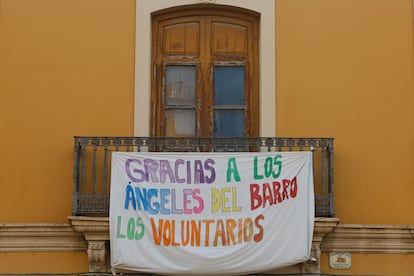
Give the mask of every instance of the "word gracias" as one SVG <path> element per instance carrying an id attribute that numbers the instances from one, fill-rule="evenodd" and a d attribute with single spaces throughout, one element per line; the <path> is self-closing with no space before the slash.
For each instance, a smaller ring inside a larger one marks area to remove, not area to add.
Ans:
<path id="1" fill-rule="evenodd" d="M 174 161 L 164 160 L 146 159 L 142 160 L 138 159 L 128 159 L 125 164 L 126 173 L 132 182 L 139 183 L 143 182 L 156 183 L 165 183 L 210 184 L 214 182 L 216 178 L 216 172 L 214 167 L 215 161 L 209 158 L 203 161 L 201 160 L 189 160 L 177 159 Z M 259 171 L 258 157 L 254 157 L 254 163 L 253 167 L 254 173 L 254 179 L 262 179 L 268 177 L 278 178 L 281 172 L 282 167 L 281 154 L 274 157 L 267 157 L 263 165 L 263 171 Z M 240 176 L 237 169 L 236 158 L 229 158 L 228 161 L 226 181 L 230 183 L 232 174 L 236 182 L 240 182 Z"/>

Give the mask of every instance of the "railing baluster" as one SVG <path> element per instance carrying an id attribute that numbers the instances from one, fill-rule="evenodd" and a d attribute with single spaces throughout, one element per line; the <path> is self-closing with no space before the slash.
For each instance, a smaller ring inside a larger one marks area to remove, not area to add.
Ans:
<path id="1" fill-rule="evenodd" d="M 74 164 L 73 185 L 73 189 L 72 210 L 72 215 L 76 214 L 78 207 L 78 203 L 79 187 L 80 189 L 79 185 L 80 177 L 79 179 L 80 174 L 79 170 L 80 156 L 80 150 L 81 148 L 79 140 L 75 137 L 74 148 Z"/>
<path id="2" fill-rule="evenodd" d="M 326 185 L 326 165 L 325 154 L 327 154 L 325 149 L 326 148 L 322 147 L 321 162 L 322 166 L 321 171 L 322 169 L 322 192 L 325 193 L 327 192 Z"/>
<path id="3" fill-rule="evenodd" d="M 333 139 L 330 139 L 328 142 L 328 182 L 329 192 L 328 190 L 329 196 L 329 214 L 332 218 L 333 217 L 335 216 L 334 205 L 334 169 L 333 150 Z"/>
<path id="4" fill-rule="evenodd" d="M 85 193 L 86 187 L 86 177 L 87 169 L 86 171 L 87 165 L 87 146 L 86 144 L 81 147 L 81 159 L 80 157 L 81 163 L 81 186 L 80 191 L 81 193 Z"/>
<path id="5" fill-rule="evenodd" d="M 108 182 L 109 184 L 108 173 L 108 145 L 106 140 L 105 138 L 104 145 L 104 152 L 103 169 L 103 193 L 105 194 L 109 192 L 107 189 L 109 187 Z"/>
<path id="6" fill-rule="evenodd" d="M 93 152 L 92 169 L 92 193 L 95 194 L 96 194 L 96 189 L 97 171 L 97 145 L 98 147 L 97 143 L 98 143 L 97 139 L 94 139 L 93 142 Z"/>
<path id="7" fill-rule="evenodd" d="M 115 151 L 119 151 L 119 146 L 120 142 L 119 144 L 120 140 L 121 139 L 117 138 L 114 140 L 115 150 Z"/>

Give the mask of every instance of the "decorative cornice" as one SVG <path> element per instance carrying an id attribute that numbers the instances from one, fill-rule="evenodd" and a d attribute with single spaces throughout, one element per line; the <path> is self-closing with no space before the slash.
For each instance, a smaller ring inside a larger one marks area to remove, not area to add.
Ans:
<path id="1" fill-rule="evenodd" d="M 414 225 L 376 225 L 354 224 L 339 224 L 333 231 L 332 233 L 326 235 L 321 245 L 322 252 L 344 252 L 367 253 L 400 253 L 398 254 L 414 253 Z"/>
<path id="2" fill-rule="evenodd" d="M 30 223 L 4 223 L 0 225 L 0 252 L 36 252 L 59 251 L 85 251 L 87 248 L 87 244 L 82 235 L 75 232 L 73 228 L 68 224 Z"/>
<path id="3" fill-rule="evenodd" d="M 0 224 L 0 252 L 34 252 L 57 251 L 84 251 L 88 250 L 88 241 L 109 241 L 109 221 L 108 217 L 69 217 L 70 224 L 36 223 L 6 223 Z M 335 218 L 315 218 L 313 243 L 320 242 L 320 247 L 322 252 L 344 252 L 367 253 L 397 253 L 401 254 L 414 253 L 414 225 L 376 225 L 354 224 L 339 224 L 339 219 Z"/>

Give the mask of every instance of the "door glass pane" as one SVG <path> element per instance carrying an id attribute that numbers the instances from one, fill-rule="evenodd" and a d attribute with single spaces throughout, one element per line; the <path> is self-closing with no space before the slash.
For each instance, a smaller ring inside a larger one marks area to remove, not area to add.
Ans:
<path id="1" fill-rule="evenodd" d="M 172 110 L 166 110 L 165 115 L 165 136 L 195 136 L 195 110 L 182 110 L 176 109 Z"/>
<path id="2" fill-rule="evenodd" d="M 214 70 L 215 92 L 215 105 L 244 105 L 244 66 L 216 66 Z"/>
<path id="3" fill-rule="evenodd" d="M 244 137 L 244 110 L 215 110 L 214 131 L 214 137 Z"/>
<path id="4" fill-rule="evenodd" d="M 166 105 L 194 105 L 196 96 L 196 66 L 182 66 L 170 65 L 166 66 L 165 89 L 165 101 Z"/>

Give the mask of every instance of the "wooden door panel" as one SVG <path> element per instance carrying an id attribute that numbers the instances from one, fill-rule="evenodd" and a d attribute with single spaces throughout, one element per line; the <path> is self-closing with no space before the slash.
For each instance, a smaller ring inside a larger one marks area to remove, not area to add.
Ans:
<path id="1" fill-rule="evenodd" d="M 212 22 L 210 30 L 211 30 L 211 51 L 213 55 L 220 54 L 247 54 L 248 47 L 247 43 L 248 39 L 247 34 L 248 34 L 246 26 L 239 25 L 226 23 L 222 22 Z"/>
<path id="2" fill-rule="evenodd" d="M 168 55 L 199 55 L 200 51 L 200 22 L 185 22 L 187 23 L 182 23 L 163 26 L 163 37 L 162 44 L 163 54 Z"/>

